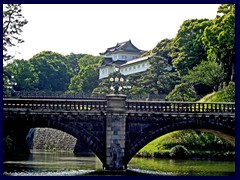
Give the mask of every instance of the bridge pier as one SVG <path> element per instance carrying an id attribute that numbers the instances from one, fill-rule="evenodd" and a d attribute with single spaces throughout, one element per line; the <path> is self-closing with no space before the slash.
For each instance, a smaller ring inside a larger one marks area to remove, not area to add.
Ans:
<path id="1" fill-rule="evenodd" d="M 103 168 L 105 169 L 103 170 L 126 170 L 127 166 L 128 165 L 124 162 L 125 150 L 125 140 L 126 136 L 125 132 L 126 126 L 126 121 L 125 104 L 126 96 L 124 95 L 120 95 L 112 94 L 107 96 L 107 102 L 106 123 L 106 163 Z"/>

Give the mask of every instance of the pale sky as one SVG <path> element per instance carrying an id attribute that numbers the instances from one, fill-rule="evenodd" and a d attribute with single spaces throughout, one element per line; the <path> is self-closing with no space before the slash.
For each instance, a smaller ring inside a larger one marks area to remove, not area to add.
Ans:
<path id="1" fill-rule="evenodd" d="M 132 43 L 138 48 L 142 50 L 150 50 L 154 48 L 160 40 L 167 38 L 174 38 L 182 23 L 188 19 L 202 19 L 200 18 L 214 19 L 217 14 L 217 10 L 220 4 L 169 4 L 22 4 L 22 13 L 29 22 L 24 26 L 21 38 L 26 41 L 18 46 L 15 59 L 23 59 L 27 60 L 36 54 L 43 51 L 48 50 L 65 55 L 72 53 L 82 53 L 95 55 L 99 55 L 100 52 L 104 52 L 108 48 L 114 46 L 119 42 L 127 41 L 131 39 Z"/>

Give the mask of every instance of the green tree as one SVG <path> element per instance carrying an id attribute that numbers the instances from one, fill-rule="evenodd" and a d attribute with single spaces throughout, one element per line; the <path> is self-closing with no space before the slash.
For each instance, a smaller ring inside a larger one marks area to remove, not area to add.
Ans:
<path id="1" fill-rule="evenodd" d="M 174 39 L 172 45 L 171 50 L 169 54 L 172 58 L 173 67 L 176 68 L 176 69 L 180 76 L 183 76 L 187 74 L 189 69 L 190 70 L 195 66 L 199 64 L 202 60 L 206 60 L 207 58 L 207 53 L 201 39 L 204 29 L 212 23 L 210 20 L 206 19 L 190 19 L 192 20 L 188 20 L 184 21 L 179 30 L 176 37 Z"/>
<path id="2" fill-rule="evenodd" d="M 61 54 L 49 51 L 44 51 L 40 53 L 39 53 L 34 56 L 29 60 L 32 65 L 34 66 L 35 72 L 38 76 L 39 78 L 39 82 L 38 89 L 44 91 L 66 91 L 70 81 L 71 76 L 72 76 L 68 69 L 66 63 L 65 65 L 66 60 L 65 56 L 61 55 Z"/>
<path id="3" fill-rule="evenodd" d="M 69 53 L 71 54 L 67 55 L 66 56 L 67 61 L 66 59 L 66 65 L 67 65 L 70 71 L 70 73 L 71 71 L 73 75 L 77 75 L 80 69 L 79 65 L 78 63 L 80 59 L 86 55 L 87 54 L 79 54 Z"/>
<path id="4" fill-rule="evenodd" d="M 172 62 L 172 57 L 168 54 L 170 54 L 173 41 L 173 39 L 167 39 L 167 38 L 162 40 L 155 46 L 157 47 L 153 48 L 152 53 L 155 53 L 159 56 L 161 56 L 165 58 L 168 62 L 170 65 Z"/>
<path id="5" fill-rule="evenodd" d="M 69 90 L 71 91 L 85 93 L 91 94 L 95 87 L 96 88 L 98 84 L 98 80 L 99 74 L 97 69 L 92 65 L 87 65 L 89 66 L 83 67 L 81 69 L 78 75 L 73 77 L 69 86 Z"/>
<path id="6" fill-rule="evenodd" d="M 213 91 L 217 91 L 219 87 L 219 85 L 223 82 L 224 76 L 224 71 L 222 67 L 220 65 L 213 61 L 203 61 L 197 66 L 193 67 L 193 69 L 191 70 L 189 70 L 188 74 L 182 78 L 182 80 L 189 83 L 193 85 L 204 84 L 212 88 Z"/>
<path id="7" fill-rule="evenodd" d="M 102 59 L 102 57 L 89 55 L 84 55 L 83 57 L 78 60 L 78 64 L 79 70 L 78 74 L 72 77 L 70 83 L 68 87 L 68 90 L 73 92 L 90 93 L 98 86 L 98 81 L 99 73 L 96 67 L 97 66 L 101 63 Z"/>
<path id="8" fill-rule="evenodd" d="M 92 65 L 96 66 L 100 65 L 103 59 L 103 57 L 90 55 L 84 55 L 83 57 L 79 59 L 78 63 L 80 70 L 82 66 L 83 67 L 87 67 L 88 65 Z"/>
<path id="9" fill-rule="evenodd" d="M 98 56 L 86 55 L 85 54 L 78 62 L 78 64 L 80 69 L 79 73 L 83 83 L 82 82 L 82 86 L 81 91 L 87 93 L 92 93 L 94 89 L 98 86 L 99 80 L 98 82 L 99 75 L 99 71 L 96 67 L 102 63 L 103 57 Z"/>
<path id="10" fill-rule="evenodd" d="M 159 95 L 164 94 L 168 94 L 171 90 L 174 87 L 177 76 L 172 72 L 171 71 L 171 67 L 168 62 L 168 60 L 161 56 L 156 56 L 150 60 L 150 66 L 143 79 L 144 79 L 144 83 L 148 86 L 151 94 L 155 94 Z"/>
<path id="11" fill-rule="evenodd" d="M 93 96 L 104 95 L 109 94 L 110 92 L 110 87 L 109 80 L 108 78 L 104 78 L 104 79 L 99 80 L 99 83 L 97 87 L 95 88 L 94 89 L 92 93 Z"/>
<path id="12" fill-rule="evenodd" d="M 27 24 L 28 22 L 24 17 L 21 12 L 21 5 L 19 4 L 7 4 L 3 6 L 3 60 L 6 61 L 12 59 L 14 56 L 9 53 L 9 48 L 13 47 L 20 43 L 22 43 L 25 41 L 18 36 L 21 34 L 23 26 Z"/>
<path id="13" fill-rule="evenodd" d="M 39 80 L 38 76 L 34 69 L 33 65 L 28 61 L 21 59 L 23 60 L 15 60 L 11 63 L 4 67 L 4 71 L 6 75 L 11 76 L 13 76 L 17 83 L 17 85 L 15 88 L 15 90 L 19 90 L 17 91 L 24 90 L 28 91 L 35 90 L 36 90 L 38 86 Z"/>
<path id="14" fill-rule="evenodd" d="M 227 84 L 231 81 L 234 81 L 234 77 L 235 71 L 234 73 L 235 57 L 236 59 L 235 52 L 235 5 L 233 4 L 222 4 L 218 9 L 217 15 L 216 17 L 213 21 L 212 25 L 205 28 L 202 40 L 207 49 L 208 55 L 208 59 L 211 61 L 215 61 L 222 65 L 224 69 L 225 77 L 224 79 Z"/>
<path id="15" fill-rule="evenodd" d="M 168 94 L 174 87 L 178 80 L 178 77 L 171 65 L 172 59 L 170 55 L 169 57 L 169 54 L 171 50 L 172 39 L 162 39 L 153 50 L 149 51 L 150 52 L 155 54 L 149 61 L 149 63 L 150 67 L 149 67 L 147 72 L 131 75 L 129 77 L 129 81 L 132 86 L 131 90 L 130 91 L 132 95 L 137 94 L 147 95 L 145 94 L 157 95 Z"/>
<path id="16" fill-rule="evenodd" d="M 235 102 L 235 83 L 231 81 L 230 83 L 229 81 L 229 85 L 224 89 L 224 97 L 223 95 L 224 99 L 223 100 L 227 102 Z"/>
<path id="17" fill-rule="evenodd" d="M 128 77 L 129 81 L 130 86 L 131 84 L 130 94 L 133 95 L 145 95 L 150 93 L 149 84 L 144 81 L 144 78 L 146 74 L 146 72 L 142 73 L 133 74 Z"/>
<path id="18" fill-rule="evenodd" d="M 195 91 L 193 89 L 188 83 L 182 83 L 177 85 L 176 85 L 172 91 L 167 95 L 166 100 L 173 101 L 195 101 L 196 97 Z"/>

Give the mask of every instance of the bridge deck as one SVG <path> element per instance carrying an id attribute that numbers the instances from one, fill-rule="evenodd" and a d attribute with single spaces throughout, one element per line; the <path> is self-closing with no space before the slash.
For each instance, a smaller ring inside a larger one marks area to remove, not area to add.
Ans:
<path id="1" fill-rule="evenodd" d="M 162 101 L 139 101 L 127 100 L 125 106 L 126 111 L 129 113 L 136 113 L 134 112 L 143 113 L 151 112 L 174 113 L 222 113 L 232 115 L 235 113 L 235 102 L 184 102 Z M 17 109 L 24 109 L 39 110 L 37 109 L 46 110 L 54 110 L 59 111 L 57 110 L 76 111 L 106 111 L 107 107 L 107 100 L 99 99 L 39 99 L 27 99 L 7 98 L 3 98 L 3 108 L 6 109 L 14 108 Z"/>

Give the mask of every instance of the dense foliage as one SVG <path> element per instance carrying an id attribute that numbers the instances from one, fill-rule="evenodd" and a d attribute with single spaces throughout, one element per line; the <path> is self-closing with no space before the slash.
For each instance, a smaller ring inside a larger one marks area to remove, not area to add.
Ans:
<path id="1" fill-rule="evenodd" d="M 172 57 L 172 61 L 173 65 L 176 69 L 180 76 L 183 76 L 187 74 L 189 69 L 190 70 L 195 66 L 199 64 L 202 60 L 206 60 L 207 58 L 207 53 L 201 40 L 201 38 L 205 28 L 211 24 L 211 21 L 207 19 L 190 19 L 192 20 L 188 20 L 184 21 L 182 25 L 181 25 L 176 37 L 173 39 L 172 48 L 171 46 L 170 56 Z"/>
<path id="2" fill-rule="evenodd" d="M 227 84 L 231 81 L 234 81 L 235 72 L 234 70 L 234 66 L 236 61 L 235 50 L 235 4 L 222 4 L 218 9 L 217 15 L 215 19 L 213 20 L 212 25 L 205 28 L 204 33 L 202 40 L 207 49 L 207 54 L 209 62 L 210 61 L 215 61 L 221 65 L 223 67 L 224 71 L 224 79 Z"/>
<path id="3" fill-rule="evenodd" d="M 15 60 L 11 63 L 4 67 L 4 73 L 5 77 L 15 76 L 14 77 L 17 83 L 15 90 L 20 91 L 31 91 L 66 92 L 79 92 L 91 93 L 94 88 L 98 86 L 98 71 L 95 66 L 101 62 L 102 57 L 96 57 L 89 55 L 79 54 L 75 54 L 71 53 L 70 55 L 64 56 L 58 53 L 50 51 L 44 51 L 39 53 L 34 56 L 29 60 Z"/>
<path id="4" fill-rule="evenodd" d="M 177 34 L 177 35 L 173 40 L 172 47 L 169 54 L 172 58 L 172 63 L 178 73 L 182 83 L 187 83 L 196 93 L 195 100 L 202 96 L 203 96 L 212 91 L 216 91 L 220 88 L 221 89 L 231 81 L 235 82 L 235 73 L 234 69 L 235 61 L 235 44 L 234 40 L 235 36 L 235 4 L 224 4 L 220 5 L 215 19 L 211 20 L 203 19 L 188 20 L 184 21 Z M 169 95 L 168 93 L 168 99 L 176 99 L 176 96 L 180 97 L 183 91 L 180 85 L 177 85 Z"/>
<path id="5" fill-rule="evenodd" d="M 86 55 L 82 57 L 77 61 L 79 69 L 78 73 L 74 76 L 71 79 L 68 89 L 71 92 L 77 92 L 91 94 L 96 87 L 98 86 L 98 82 L 99 72 L 96 66 L 101 64 L 102 58 L 97 56 L 97 57 L 90 55 Z"/>
<path id="6" fill-rule="evenodd" d="M 194 85 L 203 84 L 204 84 L 210 87 L 213 91 L 217 91 L 221 83 L 223 82 L 224 78 L 224 72 L 223 68 L 219 64 L 214 61 L 202 61 L 199 65 L 195 66 L 192 70 L 189 70 L 187 75 L 186 75 L 182 78 L 184 82 L 187 82 Z"/>
<path id="7" fill-rule="evenodd" d="M 189 84 L 185 83 L 181 83 L 181 84 L 176 85 L 172 91 L 170 92 L 166 98 L 166 100 L 173 101 L 194 101 L 195 99 L 195 92 L 191 86 Z"/>
<path id="8" fill-rule="evenodd" d="M 128 82 L 131 87 L 127 92 L 133 96 L 138 94 L 152 96 L 156 96 L 167 95 L 165 100 L 186 101 L 192 101 L 197 100 L 202 96 L 222 88 L 229 84 L 231 79 L 234 83 L 235 45 L 234 41 L 235 35 L 235 6 L 231 4 L 224 4 L 219 6 L 218 12 L 213 20 L 203 19 L 193 19 L 185 20 L 181 25 L 175 38 L 171 39 L 163 39 L 151 50 L 145 53 L 149 55 L 155 53 L 154 57 L 150 59 L 148 71 L 128 76 Z M 12 64 L 8 64 L 4 69 L 5 75 L 8 76 L 14 75 L 17 82 L 16 90 L 35 91 L 60 91 L 70 93 L 83 93 L 96 95 L 108 93 L 109 83 L 107 79 L 98 80 L 99 73 L 97 67 L 102 63 L 102 57 L 83 54 L 71 54 L 64 56 L 59 53 L 48 51 L 38 53 L 29 60 L 15 60 Z"/>

